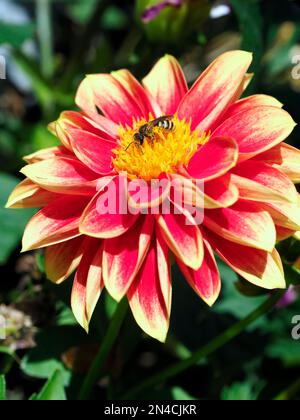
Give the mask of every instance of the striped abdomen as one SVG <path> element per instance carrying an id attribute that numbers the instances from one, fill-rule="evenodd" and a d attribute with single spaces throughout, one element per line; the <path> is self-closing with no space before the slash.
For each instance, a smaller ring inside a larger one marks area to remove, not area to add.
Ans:
<path id="1" fill-rule="evenodd" d="M 172 120 L 166 119 L 162 119 L 158 121 L 156 126 L 169 131 L 173 131 L 174 129 L 174 122 Z"/>

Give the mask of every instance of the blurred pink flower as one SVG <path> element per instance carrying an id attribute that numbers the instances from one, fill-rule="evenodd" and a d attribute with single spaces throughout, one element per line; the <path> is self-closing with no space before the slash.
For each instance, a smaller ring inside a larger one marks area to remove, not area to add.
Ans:
<path id="1" fill-rule="evenodd" d="M 295 286 L 291 285 L 286 292 L 280 301 L 278 302 L 277 307 L 278 308 L 283 309 L 291 305 L 298 299 L 299 289 Z"/>
<path id="2" fill-rule="evenodd" d="M 180 7 L 184 1 L 185 0 L 167 0 L 160 2 L 157 4 L 147 8 L 144 12 L 142 16 L 143 23 L 147 23 L 155 19 L 161 12 L 163 10 L 167 7 Z"/>

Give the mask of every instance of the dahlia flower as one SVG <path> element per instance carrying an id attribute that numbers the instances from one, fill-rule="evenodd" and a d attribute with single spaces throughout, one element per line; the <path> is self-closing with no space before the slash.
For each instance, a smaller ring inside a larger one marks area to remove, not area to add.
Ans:
<path id="1" fill-rule="evenodd" d="M 79 86 L 75 101 L 81 112 L 65 111 L 49 128 L 61 142 L 60 146 L 43 150 L 26 157 L 27 165 L 20 171 L 27 177 L 13 192 L 8 202 L 8 208 L 41 207 L 40 211 L 30 221 L 24 233 L 23 251 L 45 248 L 45 265 L 48 278 L 59 285 L 76 270 L 71 298 L 73 311 L 79 323 L 87 329 L 101 292 L 104 287 L 116 301 L 126 296 L 137 323 L 149 335 L 163 342 L 168 331 L 171 307 L 172 284 L 170 271 L 170 256 L 175 259 L 191 287 L 209 305 L 213 305 L 220 293 L 221 285 L 215 254 L 225 261 L 235 272 L 250 282 L 266 289 L 286 288 L 281 259 L 275 248 L 276 241 L 289 236 L 300 230 L 299 196 L 293 183 L 300 182 L 300 151 L 283 142 L 296 126 L 292 118 L 272 96 L 260 95 L 239 99 L 251 79 L 247 72 L 253 56 L 248 52 L 233 51 L 221 55 L 200 76 L 189 90 L 179 63 L 171 56 L 162 57 L 140 84 L 128 70 L 122 70 L 107 74 L 88 75 Z M 152 126 L 152 134 L 139 143 L 135 137 L 146 123 L 162 116 L 168 116 L 173 128 L 168 130 L 158 125 Z M 101 211 L 109 201 L 115 202 L 114 210 Z M 202 210 L 201 224 L 195 217 L 194 209 Z M 169 212 L 162 212 L 164 204 L 169 204 Z M 182 201 L 175 200 L 180 192 Z"/>

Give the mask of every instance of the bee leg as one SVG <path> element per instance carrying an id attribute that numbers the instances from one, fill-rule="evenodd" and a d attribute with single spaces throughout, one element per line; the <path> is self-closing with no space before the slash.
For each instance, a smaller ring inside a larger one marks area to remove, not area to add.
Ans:
<path id="1" fill-rule="evenodd" d="M 142 146 L 138 143 L 137 142 L 137 147 L 139 150 L 141 155 L 143 155 L 144 154 Z"/>
<path id="2" fill-rule="evenodd" d="M 155 142 L 155 137 L 154 133 L 151 133 L 149 136 L 151 146 L 152 144 L 153 146 L 154 140 Z"/>

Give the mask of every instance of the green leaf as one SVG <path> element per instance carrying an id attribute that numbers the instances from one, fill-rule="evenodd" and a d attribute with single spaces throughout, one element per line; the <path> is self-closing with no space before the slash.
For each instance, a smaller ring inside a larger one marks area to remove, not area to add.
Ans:
<path id="1" fill-rule="evenodd" d="M 2 22 L 0 22 L 0 44 L 7 44 L 14 47 L 18 47 L 22 45 L 26 40 L 32 38 L 34 34 L 34 27 L 32 24 L 18 25 L 11 24 Z"/>
<path id="2" fill-rule="evenodd" d="M 173 387 L 171 391 L 172 396 L 174 400 L 187 400 L 185 401 L 191 400 L 195 400 L 197 399 L 193 397 L 189 394 L 183 389 L 179 387 Z"/>
<path id="3" fill-rule="evenodd" d="M 232 315 L 237 318 L 240 319 L 244 318 L 246 314 L 250 313 L 262 303 L 266 298 L 262 296 L 249 297 L 241 294 L 237 289 L 235 285 L 237 281 L 238 277 L 226 264 L 219 260 L 218 259 L 218 264 L 220 271 L 222 279 L 223 288 L 222 295 L 215 305 L 213 309 L 215 312 L 222 314 L 226 313 Z M 258 323 L 262 322 L 262 319 L 251 326 L 252 329 L 258 326 Z"/>
<path id="4" fill-rule="evenodd" d="M 12 210 L 4 208 L 10 194 L 19 181 L 17 178 L 0 172 L 0 183 L 1 187 L 0 198 L 0 229 L 1 233 L 0 240 L 0 265 L 6 262 L 12 252 L 16 248 L 22 237 L 25 226 L 29 219 L 33 214 L 33 210 Z"/>
<path id="5" fill-rule="evenodd" d="M 6 384 L 5 377 L 2 375 L 0 375 L 0 401 L 2 401 L 6 400 Z"/>
<path id="6" fill-rule="evenodd" d="M 251 383 L 246 382 L 244 383 L 235 383 L 233 384 L 229 387 L 224 388 L 221 394 L 221 400 L 240 401 L 250 401 L 257 400 L 260 392 L 260 390 L 254 390 L 252 385 L 251 384 Z"/>
<path id="7" fill-rule="evenodd" d="M 8 347 L 4 346 L 0 346 L 0 353 L 3 354 L 10 356 L 14 359 L 18 358 L 17 357 L 13 350 L 12 350 Z"/>
<path id="8" fill-rule="evenodd" d="M 63 377 L 62 372 L 58 370 L 59 371 L 55 371 L 51 378 L 50 378 L 42 389 L 39 394 L 32 398 L 35 400 L 59 400 L 57 401 L 67 400 L 66 395 L 63 383 Z"/>
<path id="9" fill-rule="evenodd" d="M 67 369 L 62 360 L 63 353 L 73 347 L 90 342 L 90 338 L 86 334 L 81 328 L 70 326 L 60 326 L 58 327 L 52 327 L 44 330 L 39 333 L 36 338 L 37 346 L 27 352 L 21 363 L 21 369 L 25 374 L 33 377 L 46 379 L 53 375 L 57 370 L 61 371 L 62 379 L 65 386 L 69 385 L 72 375 L 72 373 Z"/>
<path id="10" fill-rule="evenodd" d="M 58 301 L 56 305 L 56 310 L 57 314 L 56 319 L 56 325 L 59 326 L 74 326 L 78 325 L 77 321 L 71 309 L 71 308 L 61 301 Z"/>
<path id="11" fill-rule="evenodd" d="M 280 338 L 271 342 L 267 348 L 266 355 L 272 358 L 280 359 L 284 366 L 289 368 L 294 367 L 300 367 L 300 350 L 299 352 L 300 344 L 298 340 L 294 340 L 290 337 L 288 338 Z"/>

